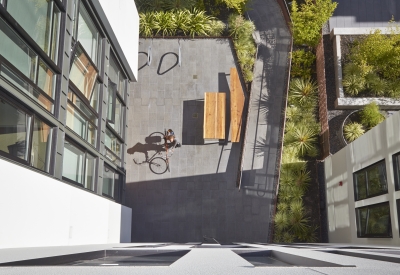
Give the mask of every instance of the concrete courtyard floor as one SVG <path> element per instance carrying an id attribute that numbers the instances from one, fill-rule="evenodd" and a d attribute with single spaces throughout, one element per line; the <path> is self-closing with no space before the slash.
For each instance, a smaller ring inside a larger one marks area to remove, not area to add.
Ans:
<path id="1" fill-rule="evenodd" d="M 212 39 L 180 40 L 182 59 L 181 67 L 178 63 L 178 54 L 179 44 L 177 39 L 141 39 L 139 47 L 139 67 L 138 82 L 131 84 L 128 110 L 127 155 L 127 176 L 126 205 L 132 208 L 132 242 L 201 242 L 204 235 L 215 238 L 220 242 L 268 242 L 271 197 L 262 192 L 247 190 L 239 192 L 236 186 L 239 168 L 240 149 L 243 143 L 232 143 L 228 140 L 204 144 L 203 132 L 204 92 L 225 92 L 227 96 L 227 114 L 230 113 L 229 99 L 230 67 L 238 67 L 234 57 L 231 42 L 227 39 Z M 151 157 L 157 148 L 148 137 L 155 132 L 162 131 L 171 127 L 182 144 L 182 148 L 176 149 L 170 161 L 171 171 L 161 175 L 153 174 L 147 164 L 138 165 L 133 162 L 134 157 L 139 162 L 145 160 L 145 151 Z M 152 46 L 153 59 L 150 66 L 146 66 L 148 46 Z M 225 133 L 229 134 L 229 122 Z"/>

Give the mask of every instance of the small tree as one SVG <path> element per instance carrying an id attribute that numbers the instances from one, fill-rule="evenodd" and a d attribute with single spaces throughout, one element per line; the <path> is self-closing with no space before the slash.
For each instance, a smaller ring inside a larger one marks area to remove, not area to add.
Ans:
<path id="1" fill-rule="evenodd" d="M 295 0 L 292 3 L 292 10 L 291 14 L 292 22 L 293 39 L 295 44 L 305 44 L 311 46 L 316 46 L 321 38 L 321 28 L 325 23 L 332 15 L 337 6 L 337 3 L 330 0 L 305 0 L 305 3 L 300 5 L 300 9 Z"/>

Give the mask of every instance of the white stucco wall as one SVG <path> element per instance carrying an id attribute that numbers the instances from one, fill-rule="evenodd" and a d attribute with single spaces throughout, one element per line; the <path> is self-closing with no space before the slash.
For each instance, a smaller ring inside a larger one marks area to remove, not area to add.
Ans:
<path id="1" fill-rule="evenodd" d="M 0 248 L 56 246 L 92 244 L 118 243 L 121 241 L 130 242 L 131 220 L 131 209 L 111 201 L 36 172 L 4 160 L 0 159 L 1 178 L 0 183 Z"/>
<path id="2" fill-rule="evenodd" d="M 99 0 L 100 3 L 118 41 L 125 55 L 135 77 L 137 80 L 138 72 L 139 27 L 139 17 L 134 0 Z"/>
<path id="3" fill-rule="evenodd" d="M 399 246 L 400 242 L 396 204 L 396 199 L 400 199 L 400 191 L 395 191 L 392 155 L 400 152 L 400 112 L 397 112 L 356 140 L 335 154 L 325 159 L 326 197 L 328 220 L 328 226 L 329 242 L 340 243 L 349 243 L 369 245 L 392 245 Z M 388 201 L 389 200 L 391 220 L 393 238 L 357 238 L 357 232 L 355 208 Z M 353 173 L 385 158 L 388 186 L 388 194 L 378 196 L 359 201 L 354 201 L 354 194 Z M 344 182 L 342 186 L 338 185 L 340 181 Z"/>

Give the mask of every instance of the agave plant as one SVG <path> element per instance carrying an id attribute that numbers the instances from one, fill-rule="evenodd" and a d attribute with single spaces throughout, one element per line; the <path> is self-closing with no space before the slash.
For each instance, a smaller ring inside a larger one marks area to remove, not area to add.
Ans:
<path id="1" fill-rule="evenodd" d="M 315 156 L 319 153 L 316 147 L 317 141 L 317 137 L 318 133 L 315 129 L 308 127 L 305 125 L 299 125 L 292 133 L 285 135 L 284 142 L 287 145 L 294 147 L 298 149 L 301 156 L 305 156 L 306 155 L 311 156 Z"/>
<path id="2" fill-rule="evenodd" d="M 317 84 L 309 79 L 295 78 L 290 81 L 289 88 L 289 100 L 290 104 L 296 104 L 297 102 L 302 106 L 305 102 L 315 104 L 317 99 Z"/>
<path id="3" fill-rule="evenodd" d="M 362 124 L 355 122 L 347 124 L 346 124 L 343 129 L 345 139 L 350 142 L 351 142 L 358 138 L 365 133 L 365 131 Z"/>

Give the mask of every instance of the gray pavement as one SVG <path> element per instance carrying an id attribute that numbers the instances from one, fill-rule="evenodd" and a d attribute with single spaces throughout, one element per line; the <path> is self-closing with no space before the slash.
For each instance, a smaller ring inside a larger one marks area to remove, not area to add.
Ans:
<path id="1" fill-rule="evenodd" d="M 258 50 L 258 55 L 254 70 L 254 76 L 255 80 L 252 84 L 252 88 L 249 106 L 249 114 L 247 126 L 244 150 L 244 161 L 241 187 L 244 192 L 254 192 L 254 189 L 259 193 L 264 191 L 272 203 L 275 197 L 275 193 L 280 157 L 283 112 L 285 103 L 284 96 L 286 92 L 288 65 L 288 53 L 290 50 L 290 33 L 285 22 L 279 6 L 275 0 L 269 0 L 267 1 L 256 1 L 252 2 L 253 5 L 248 13 L 249 17 L 255 22 L 256 28 L 259 33 L 261 40 Z"/>
<path id="2" fill-rule="evenodd" d="M 219 242 L 267 242 L 269 238 L 270 216 L 271 206 L 275 197 L 273 188 L 276 172 L 283 99 L 287 70 L 287 60 L 290 36 L 279 7 L 275 0 L 254 0 L 249 14 L 261 36 L 262 43 L 259 48 L 249 108 L 250 112 L 244 164 L 243 189 L 239 192 L 236 186 L 239 170 L 239 160 L 242 143 L 232 143 L 228 140 L 205 143 L 202 138 L 203 130 L 204 92 L 227 92 L 227 109 L 229 115 L 229 72 L 231 67 L 238 67 L 234 58 L 232 44 L 226 39 L 192 39 L 180 40 L 182 55 L 182 67 L 178 66 L 178 39 L 140 39 L 140 45 L 138 82 L 131 85 L 128 116 L 127 192 L 126 203 L 132 210 L 132 242 L 189 242 L 202 241 L 203 236 L 215 237 Z M 165 128 L 172 128 L 182 143 L 182 148 L 176 149 L 171 160 L 171 171 L 161 175 L 152 174 L 147 164 L 137 165 L 132 160 L 143 161 L 147 151 L 150 157 L 156 148 L 148 136 Z M 146 66 L 147 48 L 152 45 L 153 58 L 150 66 Z M 229 122 L 225 131 L 229 135 Z M 244 141 L 243 127 L 241 141 Z"/>
<path id="3" fill-rule="evenodd" d="M 369 27 L 387 27 L 393 15 L 396 22 L 400 20 L 400 0 L 335 0 L 338 4 L 337 8 L 329 21 L 330 31 L 334 28 L 346 28 Z"/>

